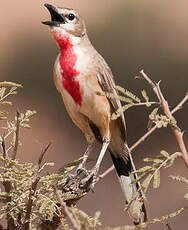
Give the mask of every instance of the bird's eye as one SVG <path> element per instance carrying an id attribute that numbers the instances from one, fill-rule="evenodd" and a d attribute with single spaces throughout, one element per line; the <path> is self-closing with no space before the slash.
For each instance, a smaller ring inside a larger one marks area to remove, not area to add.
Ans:
<path id="1" fill-rule="evenodd" d="M 67 16 L 70 21 L 74 20 L 75 19 L 75 15 L 71 13 L 69 14 L 67 15 L 69 16 Z"/>

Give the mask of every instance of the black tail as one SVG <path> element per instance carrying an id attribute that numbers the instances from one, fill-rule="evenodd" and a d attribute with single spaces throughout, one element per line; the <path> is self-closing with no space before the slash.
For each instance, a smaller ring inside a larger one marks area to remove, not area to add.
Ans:
<path id="1" fill-rule="evenodd" d="M 131 174 L 133 170 L 133 168 L 130 157 L 129 156 L 125 159 L 119 155 L 115 155 L 110 151 L 113 163 L 117 172 L 123 193 L 126 199 L 126 203 L 130 202 L 130 206 L 129 207 L 128 212 L 133 221 L 136 225 L 144 222 L 147 221 L 147 217 L 146 210 L 143 200 L 142 194 L 139 188 L 140 188 L 139 184 L 135 183 L 131 184 L 135 179 L 135 175 Z M 133 207 L 135 206 L 137 201 L 140 201 L 141 203 L 139 211 L 135 208 Z"/>

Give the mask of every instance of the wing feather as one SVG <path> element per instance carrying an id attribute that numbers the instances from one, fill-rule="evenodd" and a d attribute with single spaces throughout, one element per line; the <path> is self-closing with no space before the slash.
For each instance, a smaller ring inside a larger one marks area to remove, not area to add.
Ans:
<path id="1" fill-rule="evenodd" d="M 113 111 L 114 112 L 118 109 L 122 107 L 121 103 L 119 99 L 117 99 L 118 93 L 116 89 L 115 88 L 115 83 L 112 72 L 111 71 L 104 59 L 100 56 L 98 66 L 97 65 L 98 71 L 97 76 L 99 84 L 104 92 L 112 93 L 115 97 L 116 98 L 108 98 L 109 102 L 110 101 Z M 126 141 L 126 126 L 124 114 L 122 113 L 120 117 L 117 119 L 119 123 L 120 128 L 123 138 L 124 136 L 124 141 Z"/>

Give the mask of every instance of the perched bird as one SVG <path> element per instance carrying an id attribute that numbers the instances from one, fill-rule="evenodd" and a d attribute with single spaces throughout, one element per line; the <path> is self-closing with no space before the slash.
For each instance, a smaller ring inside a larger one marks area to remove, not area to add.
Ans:
<path id="1" fill-rule="evenodd" d="M 49 11 L 52 19 L 41 23 L 50 26 L 50 31 L 60 50 L 54 66 L 54 79 L 57 90 L 60 92 L 66 108 L 72 120 L 81 130 L 84 134 L 88 143 L 88 147 L 83 157 L 83 161 L 79 166 L 77 171 L 82 170 L 96 139 L 102 143 L 102 148 L 96 163 L 88 176 L 82 180 L 80 186 L 84 186 L 90 179 L 94 180 L 99 170 L 99 167 L 107 149 L 109 150 L 120 181 L 121 186 L 127 202 L 132 201 L 128 212 L 136 225 L 146 220 L 146 213 L 145 208 L 138 184 L 131 184 L 135 177 L 130 173 L 133 169 L 129 150 L 126 139 L 126 130 L 125 119 L 123 114 L 116 120 L 111 120 L 112 113 L 122 106 L 117 97 L 113 75 L 109 67 L 101 55 L 95 49 L 92 45 L 88 37 L 84 21 L 76 10 L 66 8 L 56 7 L 46 3 L 45 6 Z M 133 207 L 136 200 L 142 202 L 140 210 L 136 213 Z M 107 98 L 102 92 L 109 92 L 114 94 L 115 98 Z"/>

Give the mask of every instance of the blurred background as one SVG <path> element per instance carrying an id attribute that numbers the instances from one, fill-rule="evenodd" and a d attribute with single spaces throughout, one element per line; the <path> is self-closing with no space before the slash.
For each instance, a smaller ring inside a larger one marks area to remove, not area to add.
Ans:
<path id="1" fill-rule="evenodd" d="M 154 99 L 153 93 L 146 83 L 133 78 L 142 69 L 156 81 L 162 80 L 161 87 L 172 109 L 183 97 L 188 89 L 188 28 L 188 16 L 187 12 L 188 4 L 186 0 L 177 1 L 173 0 L 143 0 L 137 1 L 127 0 L 121 1 L 97 0 L 93 1 L 83 0 L 72 0 L 56 1 L 48 0 L 48 3 L 77 9 L 85 19 L 89 36 L 93 44 L 110 65 L 118 84 L 138 94 L 144 87 Z M 57 169 L 65 163 L 81 156 L 86 148 L 86 142 L 82 134 L 69 118 L 59 95 L 56 90 L 53 82 L 52 73 L 53 66 L 58 50 L 50 35 L 47 27 L 41 24 L 41 21 L 49 19 L 49 14 L 43 5 L 46 1 L 37 0 L 27 1 L 23 0 L 15 1 L 2 1 L 0 10 L 1 32 L 0 41 L 1 47 L 0 58 L 1 80 L 12 81 L 23 84 L 24 88 L 14 98 L 14 106 L 11 110 L 10 118 L 14 117 L 16 108 L 23 112 L 27 109 L 36 109 L 38 114 L 31 121 L 32 129 L 23 131 L 21 138 L 24 136 L 23 146 L 20 148 L 18 158 L 24 161 L 36 162 L 42 148 L 52 139 L 53 143 L 46 157 L 48 161 L 54 161 Z M 79 207 L 91 215 L 98 210 L 102 212 L 101 217 L 102 227 L 109 226 L 114 227 L 131 223 L 127 214 L 123 212 L 124 200 L 116 176 L 114 171 L 95 187 L 95 193 L 91 193 L 79 203 Z M 169 174 L 186 176 L 187 172 L 182 160 L 178 160 L 172 169 L 162 170 L 161 186 L 159 190 L 149 190 L 147 201 L 148 214 L 150 219 L 154 217 L 165 215 L 187 204 L 183 197 L 185 190 L 183 185 L 168 178 Z M 164 149 L 171 153 L 179 151 L 175 139 L 170 130 L 162 129 L 157 131 L 135 150 L 134 157 L 137 167 L 141 167 L 143 158 L 147 156 L 154 156 Z M 146 132 L 149 111 L 144 108 L 130 109 L 126 114 L 128 133 L 128 142 L 130 146 Z M 178 228 L 182 230 L 187 229 L 188 212 L 183 214 L 170 221 L 173 230 Z M 183 109 L 175 114 L 181 128 L 186 131 L 188 129 L 188 104 Z M 111 165 L 111 158 L 106 154 L 100 173 Z M 159 224 L 147 228 L 154 230 L 165 229 Z M 187 144 L 188 135 L 185 131 L 184 139 Z M 28 154 L 23 156 L 23 152 Z"/>

